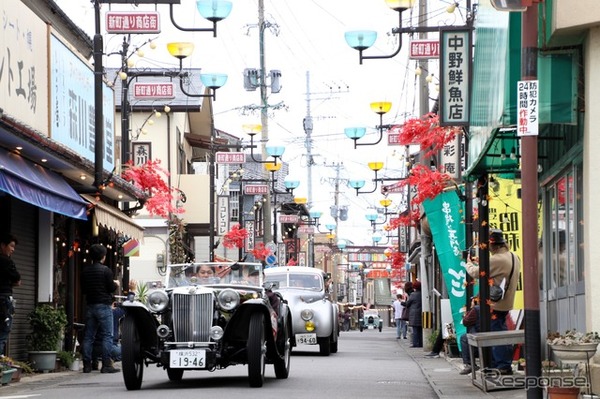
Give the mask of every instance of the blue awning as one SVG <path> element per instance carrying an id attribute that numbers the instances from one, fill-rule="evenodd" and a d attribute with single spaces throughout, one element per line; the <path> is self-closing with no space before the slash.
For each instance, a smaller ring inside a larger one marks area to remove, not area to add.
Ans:
<path id="1" fill-rule="evenodd" d="M 5 192 L 23 201 L 44 209 L 74 218 L 83 220 L 87 220 L 87 204 L 61 176 L 51 171 L 31 162 L 16 154 L 0 149 L 0 190 Z"/>

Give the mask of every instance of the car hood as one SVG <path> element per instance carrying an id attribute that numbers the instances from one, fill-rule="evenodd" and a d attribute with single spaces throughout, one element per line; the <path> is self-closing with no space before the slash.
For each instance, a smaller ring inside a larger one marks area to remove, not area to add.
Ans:
<path id="1" fill-rule="evenodd" d="M 290 303 L 297 303 L 301 302 L 310 303 L 323 300 L 326 296 L 321 292 L 315 292 L 308 290 L 304 289 L 288 288 L 283 288 L 276 290 Z"/>

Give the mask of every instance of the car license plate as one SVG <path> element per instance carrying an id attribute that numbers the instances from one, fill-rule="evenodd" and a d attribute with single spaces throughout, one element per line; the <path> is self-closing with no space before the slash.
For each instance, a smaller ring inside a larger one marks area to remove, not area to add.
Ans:
<path id="1" fill-rule="evenodd" d="M 174 350 L 170 351 L 170 368 L 206 368 L 206 350 L 191 350 Z"/>
<path id="2" fill-rule="evenodd" d="M 296 341 L 297 344 L 308 345 L 316 345 L 317 343 L 317 337 L 315 333 L 308 333 L 304 334 L 297 334 L 295 335 Z"/>
<path id="3" fill-rule="evenodd" d="M 368 329 L 373 329 L 376 327 L 374 325 L 370 325 L 369 324 Z"/>

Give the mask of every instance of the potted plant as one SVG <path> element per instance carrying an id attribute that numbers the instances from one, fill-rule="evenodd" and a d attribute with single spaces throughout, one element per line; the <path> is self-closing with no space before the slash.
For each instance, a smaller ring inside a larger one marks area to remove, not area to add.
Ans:
<path id="1" fill-rule="evenodd" d="M 600 335 L 596 332 L 583 333 L 574 329 L 566 331 L 563 335 L 557 332 L 549 333 L 547 337 L 547 342 L 556 358 L 563 362 L 584 362 L 593 357 L 596 352 L 598 344 L 600 344 Z"/>
<path id="2" fill-rule="evenodd" d="M 75 357 L 73 353 L 69 351 L 58 351 L 57 354 L 57 358 L 60 362 L 61 363 L 61 367 L 68 369 L 70 369 L 74 363 Z"/>
<path id="3" fill-rule="evenodd" d="M 2 356 L 0 359 L 0 381 L 1 385 L 6 385 L 12 380 L 12 376 L 16 369 L 14 366 L 12 359 L 8 357 Z"/>
<path id="4" fill-rule="evenodd" d="M 56 364 L 57 352 L 60 348 L 60 344 L 64 335 L 64 329 L 67 325 L 67 321 L 66 314 L 63 307 L 57 307 L 47 304 L 42 304 L 35 307 L 28 317 L 32 331 L 28 338 L 29 355 L 32 366 L 35 370 L 46 372 L 55 369 Z"/>
<path id="5" fill-rule="evenodd" d="M 548 399 L 574 399 L 579 398 L 580 388 L 575 386 L 562 386 L 563 378 L 572 378 L 574 375 L 574 370 L 561 364 L 560 365 L 551 360 L 544 360 L 542 363 L 542 371 L 547 383 L 546 390 Z"/>

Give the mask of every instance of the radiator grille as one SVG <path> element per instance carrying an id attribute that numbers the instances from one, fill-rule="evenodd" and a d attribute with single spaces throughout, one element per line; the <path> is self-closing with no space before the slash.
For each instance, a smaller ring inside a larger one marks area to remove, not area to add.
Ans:
<path id="1" fill-rule="evenodd" d="M 205 293 L 201 294 L 173 294 L 173 321 L 174 337 L 176 342 L 209 342 L 209 332 L 212 325 L 213 312 L 214 302 L 212 293 Z"/>

